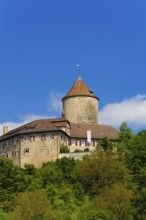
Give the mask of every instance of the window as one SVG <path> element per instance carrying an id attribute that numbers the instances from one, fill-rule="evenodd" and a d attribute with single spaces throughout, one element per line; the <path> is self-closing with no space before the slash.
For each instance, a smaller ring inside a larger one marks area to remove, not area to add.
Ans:
<path id="1" fill-rule="evenodd" d="M 20 137 L 19 141 L 22 142 L 23 142 L 24 138 L 22 137 Z"/>
<path id="2" fill-rule="evenodd" d="M 52 139 L 56 138 L 55 137 L 54 132 L 52 135 Z"/>
<path id="3" fill-rule="evenodd" d="M 93 141 L 92 140 L 90 144 L 88 145 L 93 146 L 94 146 L 93 143 Z"/>
<path id="4" fill-rule="evenodd" d="M 36 135 L 35 138 L 36 141 L 40 141 L 40 135 Z"/>
<path id="5" fill-rule="evenodd" d="M 46 140 L 46 135 L 41 135 L 41 140 L 44 141 Z"/>
<path id="6" fill-rule="evenodd" d="M 29 152 L 29 148 L 25 148 L 24 150 L 24 154 L 28 154 Z"/>
<path id="7" fill-rule="evenodd" d="M 24 138 L 25 141 L 28 141 L 30 139 L 28 138 L 30 137 L 26 136 Z"/>
<path id="8" fill-rule="evenodd" d="M 51 135 L 49 133 L 47 136 L 47 140 L 50 140 L 51 139 Z"/>
<path id="9" fill-rule="evenodd" d="M 82 139 L 81 142 L 81 146 L 85 146 L 85 141 L 86 143 L 85 139 Z"/>
<path id="10" fill-rule="evenodd" d="M 35 141 L 35 136 L 29 136 L 29 140 L 32 142 Z"/>
<path id="11" fill-rule="evenodd" d="M 76 139 L 71 139 L 71 145 L 74 146 L 76 145 Z"/>
<path id="12" fill-rule="evenodd" d="M 27 129 L 26 127 L 26 131 L 32 131 L 34 129 L 32 127 L 28 127 Z"/>
<path id="13" fill-rule="evenodd" d="M 14 138 L 14 144 L 18 142 L 18 138 Z"/>

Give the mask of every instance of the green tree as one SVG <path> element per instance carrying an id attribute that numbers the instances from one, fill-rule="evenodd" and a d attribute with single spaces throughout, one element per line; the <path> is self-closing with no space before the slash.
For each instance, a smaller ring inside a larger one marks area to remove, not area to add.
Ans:
<path id="1" fill-rule="evenodd" d="M 128 127 L 126 122 L 123 122 L 120 127 L 120 129 L 119 140 L 123 142 L 126 142 L 130 140 L 132 136 L 132 130 Z"/>
<path id="2" fill-rule="evenodd" d="M 111 150 L 112 148 L 112 144 L 108 137 L 104 137 L 100 142 L 100 146 L 105 150 L 103 151 Z"/>
<path id="3" fill-rule="evenodd" d="M 19 167 L 13 165 L 12 161 L 8 159 L 1 158 L 0 161 L 0 200 L 1 202 L 5 200 L 9 200 L 13 198 L 18 192 L 20 192 L 24 191 L 27 187 L 29 183 L 29 181 L 23 169 Z"/>
<path id="4" fill-rule="evenodd" d="M 74 178 L 73 171 L 74 167 L 76 163 L 75 159 L 74 158 L 70 158 L 64 157 L 60 159 L 57 159 L 56 163 L 57 167 L 57 169 L 61 171 L 63 174 L 63 180 L 67 180 L 72 182 Z"/>
<path id="5" fill-rule="evenodd" d="M 99 197 L 98 199 L 97 197 L 97 206 L 104 210 L 112 212 L 115 217 L 115 219 L 120 220 L 125 220 L 132 219 L 132 211 L 133 213 L 132 207 L 132 203 L 131 201 L 133 197 L 133 193 L 131 190 L 127 189 L 120 183 L 116 184 L 115 184 L 110 187 L 105 187 L 102 191 Z"/>
<path id="6" fill-rule="evenodd" d="M 52 212 L 51 207 L 47 198 L 45 190 L 36 190 L 34 191 L 27 191 L 19 195 L 19 196 L 16 200 L 16 204 L 14 219 L 17 220 L 44 220 L 51 219 L 52 215 Z"/>
<path id="7" fill-rule="evenodd" d="M 131 171 L 133 178 L 133 185 L 134 183 L 136 189 L 135 190 L 136 195 L 134 201 L 135 208 L 136 212 L 135 218 L 137 219 L 144 220 L 146 219 L 146 175 L 146 131 L 144 130 L 142 131 L 141 131 L 137 134 L 132 137 L 127 144 L 124 153 L 123 158 L 128 167 Z"/>
<path id="8" fill-rule="evenodd" d="M 75 167 L 75 171 L 77 175 L 77 180 L 83 184 L 86 193 L 87 192 L 91 194 L 91 195 L 95 195 L 99 193 L 101 189 L 105 187 L 106 186 L 110 186 L 115 183 L 120 182 L 124 182 L 124 181 L 129 174 L 128 170 L 127 169 L 124 164 L 111 154 L 106 154 L 106 153 L 102 151 L 98 151 L 93 154 L 94 155 L 88 156 L 86 156 L 83 161 L 79 161 Z"/>

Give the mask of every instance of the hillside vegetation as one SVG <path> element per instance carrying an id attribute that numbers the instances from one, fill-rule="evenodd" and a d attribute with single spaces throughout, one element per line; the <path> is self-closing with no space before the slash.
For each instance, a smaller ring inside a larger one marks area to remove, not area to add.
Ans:
<path id="1" fill-rule="evenodd" d="M 138 220 L 146 220 L 146 131 L 144 130 L 136 134 L 132 134 L 131 129 L 127 127 L 126 123 L 123 123 L 120 128 L 119 140 L 116 146 L 111 143 L 106 137 L 101 142 L 101 148 L 97 148 L 95 152 L 91 156 L 87 156 L 81 161 L 76 161 L 72 158 L 63 158 L 54 162 L 49 162 L 43 165 L 41 169 L 36 169 L 33 165 L 29 164 L 25 165 L 24 169 L 14 166 L 10 160 L 1 158 L 0 161 L 0 220 L 79 220 Z"/>

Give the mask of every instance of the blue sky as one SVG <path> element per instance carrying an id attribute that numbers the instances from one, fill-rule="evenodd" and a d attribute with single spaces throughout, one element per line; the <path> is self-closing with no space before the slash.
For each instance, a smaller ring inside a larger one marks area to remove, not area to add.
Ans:
<path id="1" fill-rule="evenodd" d="M 121 1 L 113 0 L 73 0 L 53 0 L 27 0 L 23 1 L 17 0 L 2 0 L 0 3 L 0 134 L 4 124 L 9 125 L 10 129 L 37 118 L 60 116 L 60 99 L 66 94 L 78 77 L 78 73 L 76 67 L 77 63 L 83 64 L 81 72 L 82 78 L 100 99 L 99 110 L 100 123 L 110 124 L 118 128 L 121 122 L 126 121 L 131 128 L 137 131 L 146 128 L 146 12 L 146 0 L 125 0 Z"/>

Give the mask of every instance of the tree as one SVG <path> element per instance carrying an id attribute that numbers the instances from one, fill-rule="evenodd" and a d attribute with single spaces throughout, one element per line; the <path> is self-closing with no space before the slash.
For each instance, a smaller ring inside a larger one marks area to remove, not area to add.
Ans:
<path id="1" fill-rule="evenodd" d="M 132 218 L 132 214 L 133 210 L 132 209 L 132 205 L 131 201 L 133 197 L 133 193 L 131 190 L 127 189 L 126 189 L 124 185 L 120 183 L 116 183 L 110 187 L 105 187 L 102 191 L 99 197 L 98 199 L 97 197 L 97 206 L 101 208 L 102 210 L 111 211 L 117 220 L 127 220 Z"/>
<path id="2" fill-rule="evenodd" d="M 132 130 L 128 127 L 126 122 L 123 122 L 120 127 L 120 129 L 119 140 L 123 142 L 126 142 L 130 140 L 132 136 Z"/>
<path id="3" fill-rule="evenodd" d="M 17 220 L 40 220 L 51 219 L 52 213 L 52 212 L 51 208 L 49 204 L 49 200 L 47 198 L 45 190 L 36 190 L 34 191 L 27 191 L 19 195 L 16 201 L 17 206 L 16 204 L 14 219 Z"/>
<path id="4" fill-rule="evenodd" d="M 146 131 L 144 130 L 142 131 L 141 131 L 135 135 L 128 141 L 123 155 L 123 159 L 127 165 L 127 166 L 131 171 L 133 177 L 132 181 L 135 186 L 135 190 L 136 196 L 134 200 L 134 202 L 136 213 L 135 217 L 136 219 L 145 220 L 146 218 L 146 208 L 145 210 L 146 204 Z"/>
<path id="5" fill-rule="evenodd" d="M 100 142 L 100 146 L 105 150 L 103 151 L 111 150 L 112 146 L 112 144 L 108 137 L 104 137 Z"/>
<path id="6" fill-rule="evenodd" d="M 61 171 L 63 174 L 64 180 L 72 181 L 74 177 L 73 176 L 73 169 L 76 163 L 75 159 L 74 158 L 70 158 L 64 157 L 60 159 L 57 159 L 56 163 L 57 167 L 57 169 Z"/>
<path id="7" fill-rule="evenodd" d="M 102 151 L 98 151 L 93 154 L 94 155 L 88 156 L 86 156 L 83 161 L 79 161 L 75 167 L 75 171 L 77 175 L 77 180 L 83 184 L 85 191 L 93 195 L 99 194 L 100 190 L 106 186 L 110 186 L 115 183 L 120 182 L 124 182 L 124 180 L 129 174 L 127 169 L 123 163 L 119 161 L 116 157 L 113 157 L 112 153 L 110 154 L 111 153 L 106 154 L 106 153 Z"/>
<path id="8" fill-rule="evenodd" d="M 24 170 L 21 168 L 13 165 L 12 161 L 8 159 L 1 158 L 0 161 L 0 200 L 1 202 L 5 200 L 9 200 L 13 198 L 18 192 L 21 192 L 25 190 L 28 185 L 29 182 L 27 178 L 26 177 Z"/>

